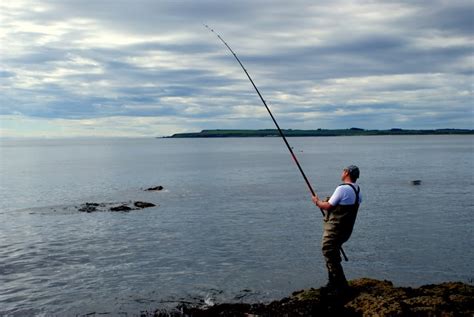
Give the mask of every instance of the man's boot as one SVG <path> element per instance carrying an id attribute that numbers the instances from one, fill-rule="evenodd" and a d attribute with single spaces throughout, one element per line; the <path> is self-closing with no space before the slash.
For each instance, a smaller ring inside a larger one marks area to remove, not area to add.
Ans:
<path id="1" fill-rule="evenodd" d="M 333 263 L 327 264 L 328 272 L 328 282 L 323 291 L 329 295 L 339 295 L 347 291 L 349 287 L 341 265 L 340 263 Z"/>

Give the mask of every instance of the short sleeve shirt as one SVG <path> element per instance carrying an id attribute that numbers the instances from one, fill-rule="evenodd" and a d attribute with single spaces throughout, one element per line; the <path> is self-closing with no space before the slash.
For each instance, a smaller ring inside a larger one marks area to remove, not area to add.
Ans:
<path id="1" fill-rule="evenodd" d="M 347 185 L 339 185 L 335 190 L 332 196 L 330 197 L 329 202 L 332 206 L 343 205 L 351 205 L 355 204 L 356 196 L 355 192 L 351 186 Z M 357 184 L 351 183 L 355 188 L 357 190 L 359 190 L 359 186 Z M 362 201 L 362 196 L 360 192 L 359 193 L 359 205 Z"/>

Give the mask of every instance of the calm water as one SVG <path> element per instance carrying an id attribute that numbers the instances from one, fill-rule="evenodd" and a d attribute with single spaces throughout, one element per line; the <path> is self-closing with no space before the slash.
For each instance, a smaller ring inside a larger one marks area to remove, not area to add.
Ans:
<path id="1" fill-rule="evenodd" d="M 326 273 L 319 246 L 322 230 L 320 212 L 312 204 L 304 183 L 280 139 L 276 138 L 229 139 L 133 139 L 1 141 L 0 154 L 0 314 L 53 314 L 68 315 L 109 312 L 134 314 L 179 301 L 267 301 L 281 297 L 301 288 L 318 287 L 325 283 Z M 364 197 L 354 234 L 344 248 L 351 260 L 345 266 L 348 278 L 369 277 L 392 280 L 397 285 L 416 285 L 455 280 L 472 283 L 474 255 L 473 251 L 474 138 L 470 136 L 389 136 L 381 137 L 289 138 L 302 165 L 320 196 L 329 196 L 338 183 L 342 166 L 356 163 L 361 169 L 360 183 Z M 73 207 L 86 202 L 125 202 L 130 200 L 141 200 L 157 203 L 157 207 L 126 213 L 80 213 Z M 162 184 L 166 191 L 146 192 L 141 189 Z M 422 186 L 412 186 L 410 180 L 422 179 Z"/>

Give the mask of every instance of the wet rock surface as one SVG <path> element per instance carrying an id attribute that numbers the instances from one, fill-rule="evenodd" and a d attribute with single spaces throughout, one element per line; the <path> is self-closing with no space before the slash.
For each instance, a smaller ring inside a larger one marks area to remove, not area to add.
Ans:
<path id="1" fill-rule="evenodd" d="M 86 203 L 82 205 L 81 205 L 78 210 L 82 212 L 88 212 L 86 213 L 97 211 L 97 208 L 101 205 L 97 203 Z"/>
<path id="2" fill-rule="evenodd" d="M 129 202 L 109 203 L 93 203 L 87 202 L 75 208 L 79 211 L 88 213 L 95 212 L 127 212 L 135 210 L 140 210 L 146 208 L 155 207 L 156 205 L 152 203 L 140 201 L 127 201 Z"/>
<path id="3" fill-rule="evenodd" d="M 134 204 L 135 207 L 143 209 L 143 208 L 147 208 L 156 206 L 155 204 L 147 202 L 138 201 L 134 202 Z"/>
<path id="4" fill-rule="evenodd" d="M 132 210 L 132 208 L 124 204 L 122 204 L 122 205 L 114 207 L 112 207 L 108 210 L 112 211 L 116 211 L 114 212 L 121 211 L 128 211 Z"/>
<path id="5" fill-rule="evenodd" d="M 162 186 L 158 186 L 154 187 L 151 187 L 146 189 L 145 191 L 160 191 L 164 189 L 164 187 Z"/>
<path id="6" fill-rule="evenodd" d="M 312 289 L 295 292 L 290 297 L 267 304 L 228 303 L 215 305 L 211 307 L 200 307 L 187 304 L 182 304 L 173 312 L 158 310 L 151 312 L 142 312 L 142 316 L 186 316 L 190 317 L 207 316 L 359 316 L 363 317 L 374 316 L 474 316 L 474 286 L 458 282 L 451 282 L 433 285 L 428 285 L 417 288 L 403 287 L 394 287 L 390 281 L 382 281 L 366 278 L 351 281 L 349 290 L 343 294 L 335 295 L 328 295 L 321 289 Z"/>

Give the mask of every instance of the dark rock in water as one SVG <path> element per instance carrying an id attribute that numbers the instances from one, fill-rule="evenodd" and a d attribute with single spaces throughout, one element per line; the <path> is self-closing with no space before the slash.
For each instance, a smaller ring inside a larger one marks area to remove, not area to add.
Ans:
<path id="1" fill-rule="evenodd" d="M 126 205 L 119 205 L 121 206 L 112 207 L 111 206 L 110 211 L 128 211 L 132 210 L 132 208 Z"/>
<path id="2" fill-rule="evenodd" d="M 412 183 L 410 184 L 415 185 L 420 185 L 421 184 L 421 180 L 414 180 L 410 182 Z"/>
<path id="3" fill-rule="evenodd" d="M 147 208 L 156 206 L 155 204 L 146 202 L 139 201 L 135 201 L 137 202 L 134 202 L 134 206 L 142 209 L 145 208 Z"/>
<path id="4" fill-rule="evenodd" d="M 156 205 L 152 203 L 140 201 L 131 201 L 127 202 L 103 203 L 87 203 L 83 204 L 78 207 L 76 207 L 78 211 L 90 213 L 95 212 L 107 212 L 111 211 L 114 212 L 127 212 L 133 210 L 139 210 L 151 207 L 155 207 Z"/>
<path id="5" fill-rule="evenodd" d="M 86 212 L 88 213 L 97 211 L 97 207 L 101 204 L 95 203 L 86 203 L 82 205 L 81 206 L 78 210 L 82 212 Z"/>
<path id="6" fill-rule="evenodd" d="M 145 190 L 148 191 L 160 191 L 164 189 L 164 187 L 162 186 L 158 186 L 154 187 L 151 187 Z"/>

